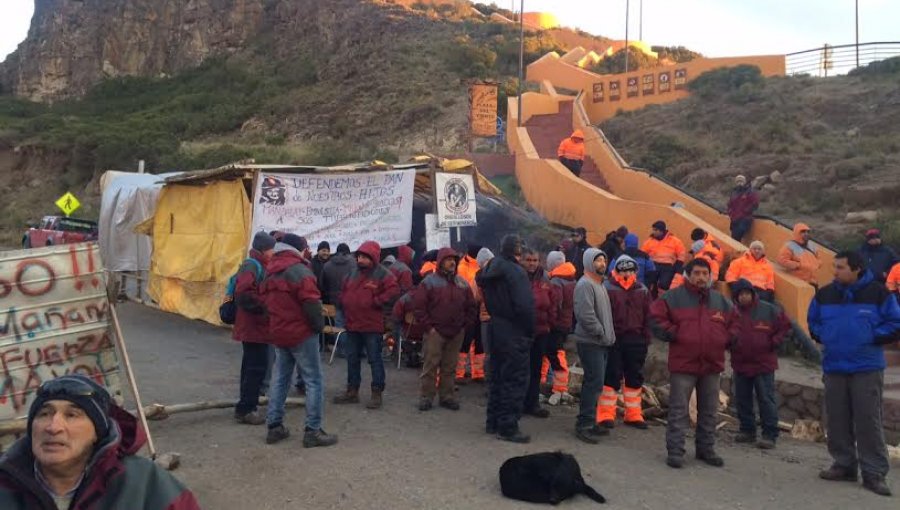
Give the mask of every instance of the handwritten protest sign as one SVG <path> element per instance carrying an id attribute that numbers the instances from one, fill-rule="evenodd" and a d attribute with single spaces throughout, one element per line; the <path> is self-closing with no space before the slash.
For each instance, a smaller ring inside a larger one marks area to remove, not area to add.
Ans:
<path id="1" fill-rule="evenodd" d="M 470 85 L 470 114 L 471 132 L 473 136 L 482 137 L 493 137 L 497 135 L 497 123 L 498 87 L 496 84 L 484 83 Z"/>
<path id="2" fill-rule="evenodd" d="M 284 174 L 260 173 L 254 199 L 253 232 L 278 230 L 304 236 L 314 248 L 319 241 L 345 242 L 354 250 L 365 240 L 375 240 L 384 248 L 408 244 L 411 234 L 415 172 L 407 170 L 343 174 Z"/>
<path id="3" fill-rule="evenodd" d="M 105 386 L 116 399 L 121 401 L 122 374 L 110 327 L 110 304 L 107 297 L 97 243 L 82 243 L 56 246 L 32 250 L 11 251 L 0 254 L 0 422 L 26 416 L 37 389 L 45 381 L 67 374 L 82 374 Z"/>

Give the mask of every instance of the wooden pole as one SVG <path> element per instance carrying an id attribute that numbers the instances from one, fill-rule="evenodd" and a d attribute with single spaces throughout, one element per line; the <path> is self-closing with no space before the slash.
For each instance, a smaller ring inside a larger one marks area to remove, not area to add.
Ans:
<path id="1" fill-rule="evenodd" d="M 110 309 L 116 334 L 116 338 L 122 355 L 122 361 L 125 367 L 126 375 L 129 381 L 132 393 L 134 397 L 139 417 L 142 425 L 147 435 L 148 447 L 152 458 L 155 459 L 157 454 L 152 438 L 144 411 L 127 350 L 125 345 L 124 338 L 118 317 L 115 303 L 110 303 Z"/>

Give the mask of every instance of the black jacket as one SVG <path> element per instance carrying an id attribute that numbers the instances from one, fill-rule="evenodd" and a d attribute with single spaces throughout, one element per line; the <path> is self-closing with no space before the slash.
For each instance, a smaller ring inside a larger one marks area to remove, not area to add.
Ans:
<path id="1" fill-rule="evenodd" d="M 582 241 L 582 242 L 573 246 L 566 254 L 567 261 L 571 262 L 576 267 L 576 280 L 580 279 L 584 273 L 583 257 L 585 250 L 591 247 L 586 241 Z"/>
<path id="2" fill-rule="evenodd" d="M 504 256 L 493 258 L 488 265 L 477 273 L 476 282 L 481 290 L 486 308 L 492 319 L 499 319 L 504 320 L 516 326 L 524 337 L 533 337 L 535 329 L 535 304 L 530 281 L 526 272 L 515 260 Z"/>
<path id="3" fill-rule="evenodd" d="M 321 275 L 318 279 L 320 291 L 325 304 L 338 304 L 343 283 L 352 271 L 356 265 L 354 257 L 349 254 L 335 254 L 324 264 Z"/>
<path id="4" fill-rule="evenodd" d="M 865 260 L 867 268 L 871 271 L 876 281 L 885 282 L 887 275 L 893 266 L 897 261 L 897 255 L 888 247 L 884 245 L 872 246 L 865 242 L 861 247 L 859 251 Z"/>
<path id="5" fill-rule="evenodd" d="M 321 279 L 325 264 L 331 259 L 323 261 L 317 255 L 313 255 L 311 262 L 311 268 L 316 277 L 317 282 L 321 282 Z"/>

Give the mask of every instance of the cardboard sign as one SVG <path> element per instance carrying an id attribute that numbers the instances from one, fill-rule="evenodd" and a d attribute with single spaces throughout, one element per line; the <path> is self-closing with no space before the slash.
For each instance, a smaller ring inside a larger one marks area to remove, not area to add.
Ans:
<path id="1" fill-rule="evenodd" d="M 443 227 L 464 227 L 477 225 L 476 208 L 476 197 L 473 177 L 468 174 L 437 172 L 435 176 L 435 191 L 437 206 L 438 226 Z"/>
<path id="2" fill-rule="evenodd" d="M 494 84 L 474 84 L 470 86 L 470 115 L 471 135 L 478 137 L 493 137 L 497 135 L 498 85 Z"/>
<path id="3" fill-rule="evenodd" d="M 322 174 L 288 174 L 260 173 L 253 203 L 253 232 L 278 230 L 306 237 L 312 247 L 322 241 L 333 243 L 345 242 L 354 249 L 367 240 L 374 240 L 384 248 L 408 244 L 411 236 L 415 172 L 406 170 L 395 171 Z"/>

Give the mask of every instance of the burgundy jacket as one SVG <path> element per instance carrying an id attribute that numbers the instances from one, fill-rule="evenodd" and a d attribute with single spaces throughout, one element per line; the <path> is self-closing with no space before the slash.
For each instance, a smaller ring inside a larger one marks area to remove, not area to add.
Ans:
<path id="1" fill-rule="evenodd" d="M 378 263 L 380 259 L 380 248 L 377 243 L 369 241 L 362 244 L 358 251 L 367 255 L 373 260 L 374 266 L 365 270 L 355 268 L 343 283 L 340 299 L 340 304 L 345 317 L 346 329 L 353 332 L 378 333 L 383 333 L 385 329 L 384 318 L 384 307 L 392 303 L 401 293 L 395 276 L 387 269 Z"/>
<path id="2" fill-rule="evenodd" d="M 785 335 L 792 329 L 789 319 L 780 308 L 769 303 L 761 302 L 754 291 L 754 301 L 749 307 L 742 307 L 736 303 L 735 307 L 737 314 L 738 336 L 731 346 L 731 362 L 734 372 L 747 377 L 753 377 L 760 374 L 776 372 L 778 365 L 777 349 L 784 339 Z"/>
<path id="3" fill-rule="evenodd" d="M 232 334 L 234 340 L 243 342 L 258 343 L 267 343 L 268 327 L 268 317 L 259 292 L 261 280 L 257 282 L 257 268 L 252 262 L 244 261 L 238 270 L 234 293 L 234 298 L 236 313 Z M 261 264 L 265 268 L 266 262 L 262 253 L 256 250 L 251 250 L 249 256 Z M 262 270 L 261 278 L 265 276 L 265 269 Z"/>
<path id="4" fill-rule="evenodd" d="M 422 340 L 427 330 L 418 320 L 414 320 L 412 324 L 406 324 L 406 315 L 412 312 L 414 317 L 413 299 L 416 289 L 412 289 L 395 302 L 392 312 L 392 318 L 401 331 L 405 340 Z"/>
<path id="5" fill-rule="evenodd" d="M 637 279 L 629 288 L 625 289 L 617 277 L 614 276 L 605 280 L 604 285 L 610 298 L 614 327 L 617 341 L 633 341 L 638 340 L 649 344 L 651 334 L 649 326 L 650 316 L 650 309 L 652 298 L 647 287 Z"/>
<path id="6" fill-rule="evenodd" d="M 738 332 L 737 316 L 731 305 L 723 295 L 714 290 L 697 287 L 686 281 L 684 285 L 668 292 L 651 304 L 651 326 L 656 336 L 669 343 L 668 365 L 670 373 L 680 373 L 700 376 L 720 373 L 724 371 L 725 351 Z"/>
<path id="7" fill-rule="evenodd" d="M 417 323 L 421 323 L 426 332 L 433 328 L 442 336 L 448 338 L 452 337 L 476 324 L 478 320 L 478 309 L 473 292 L 466 281 L 455 273 L 448 276 L 443 274 L 440 269 L 443 260 L 449 257 L 457 257 L 456 252 L 451 248 L 443 248 L 438 252 L 437 264 L 438 270 L 425 278 L 416 290 L 413 296 L 413 307 Z"/>
<path id="8" fill-rule="evenodd" d="M 730 197 L 727 207 L 727 211 L 729 216 L 732 221 L 752 217 L 760 202 L 758 193 L 750 189 L 746 190 L 735 190 Z"/>
<path id="9" fill-rule="evenodd" d="M 268 343 L 281 347 L 295 347 L 322 330 L 323 322 L 321 296 L 316 283 L 316 277 L 298 251 L 292 249 L 285 249 L 275 253 L 268 265 L 266 277 L 261 286 L 261 291 L 269 316 Z"/>
<path id="10" fill-rule="evenodd" d="M 559 309 L 556 292 L 547 275 L 543 268 L 539 268 L 534 275 L 529 275 L 530 278 L 535 307 L 535 334 L 540 335 L 550 333 L 552 327 L 556 325 L 558 321 Z"/>

